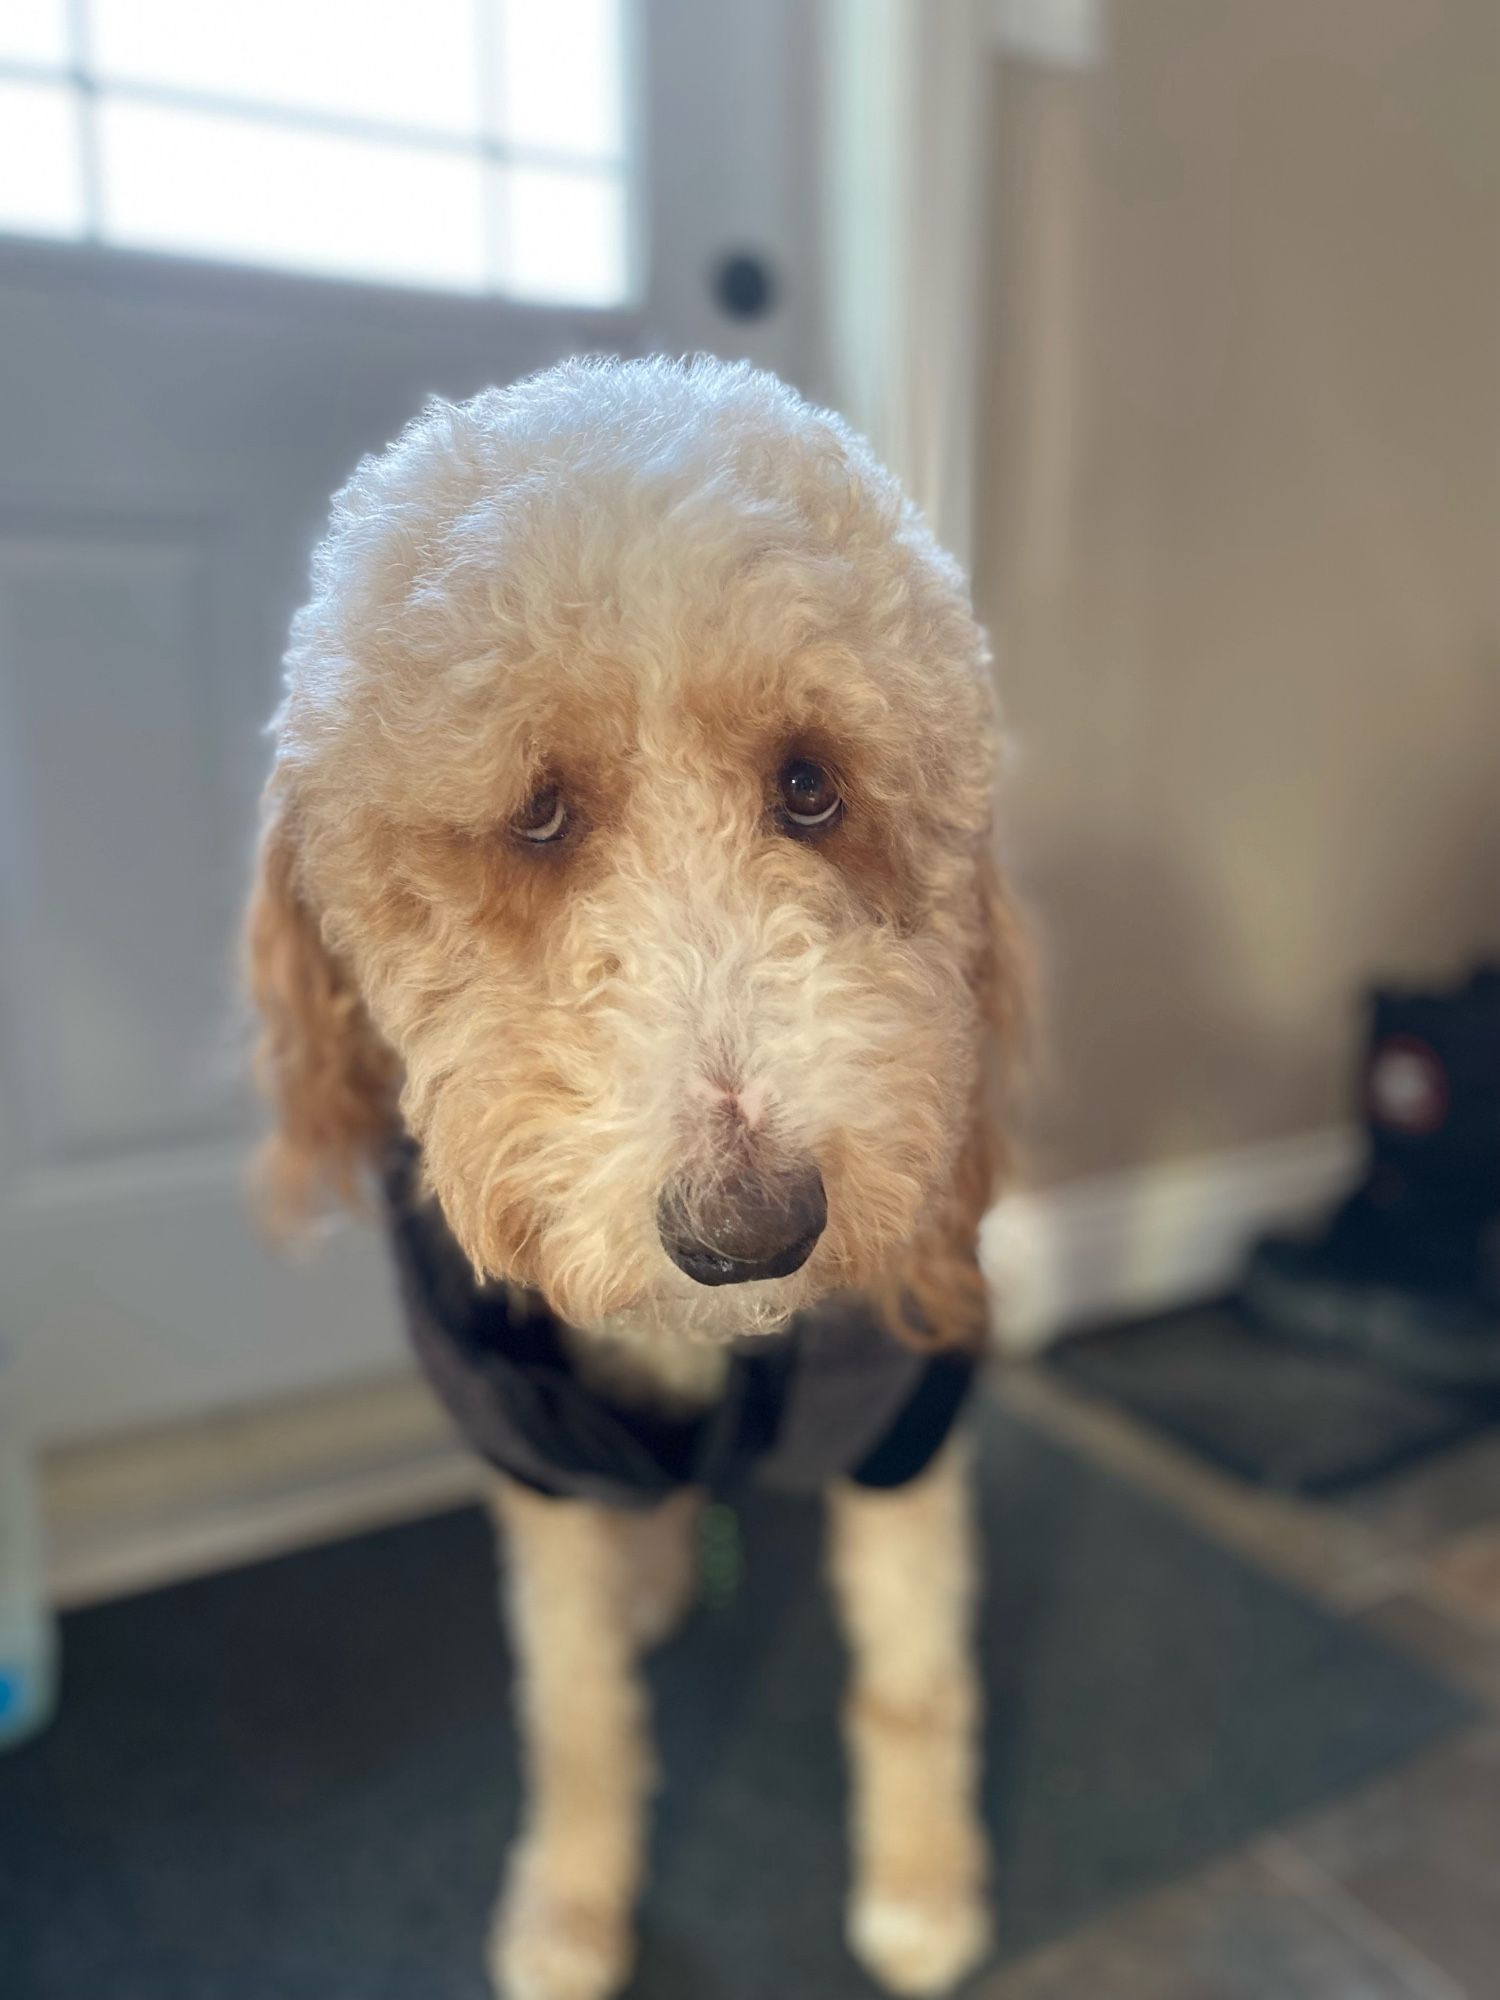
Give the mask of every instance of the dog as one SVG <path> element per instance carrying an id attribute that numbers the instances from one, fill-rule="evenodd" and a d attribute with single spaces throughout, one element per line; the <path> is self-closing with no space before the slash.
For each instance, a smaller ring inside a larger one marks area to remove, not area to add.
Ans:
<path id="1" fill-rule="evenodd" d="M 420 1351 L 448 1404 L 495 1466 L 529 1792 L 492 1933 L 492 1977 L 504 2000 L 604 2000 L 629 1978 L 651 1774 L 638 1657 L 687 1608 L 697 1498 L 757 1458 L 797 1460 L 828 1486 L 832 1581 L 851 1652 L 852 1950 L 892 1993 L 942 1993 L 987 1950 L 987 1860 L 976 1808 L 979 1700 L 970 1642 L 976 1563 L 957 1406 L 985 1316 L 975 1241 L 1004 1156 L 994 1090 L 1017 1036 L 1024 985 L 1021 933 L 993 847 L 997 728 L 989 652 L 959 572 L 860 438 L 766 373 L 702 360 L 575 361 L 459 405 L 438 401 L 339 492 L 290 641 L 248 923 L 248 976 L 262 1024 L 257 1070 L 274 1112 L 262 1185 L 283 1223 L 382 1179 Z"/>

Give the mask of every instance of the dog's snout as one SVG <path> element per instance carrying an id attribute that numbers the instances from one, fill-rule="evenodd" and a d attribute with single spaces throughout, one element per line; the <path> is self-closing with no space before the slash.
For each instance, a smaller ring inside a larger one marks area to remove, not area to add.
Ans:
<path id="1" fill-rule="evenodd" d="M 772 1174 L 737 1174 L 701 1187 L 686 1179 L 672 1183 L 659 1198 L 657 1221 L 662 1244 L 674 1264 L 701 1285 L 716 1286 L 789 1276 L 807 1261 L 827 1222 L 826 1196 L 819 1168 L 809 1160 Z"/>

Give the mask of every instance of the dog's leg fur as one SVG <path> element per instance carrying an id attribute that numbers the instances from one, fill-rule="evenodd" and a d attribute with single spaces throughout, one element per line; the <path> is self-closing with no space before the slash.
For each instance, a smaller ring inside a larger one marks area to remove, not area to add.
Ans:
<path id="1" fill-rule="evenodd" d="M 649 1650 L 671 1637 L 685 1620 L 692 1607 L 697 1581 L 697 1529 L 704 1496 L 695 1489 L 685 1488 L 654 1507 L 620 1515 L 630 1576 L 629 1619 L 632 1636 L 643 1650 Z"/>
<path id="2" fill-rule="evenodd" d="M 652 1774 L 643 1691 L 636 1670 L 638 1635 L 634 1622 L 628 1522 L 617 1513 L 580 1502 L 547 1499 L 501 1477 L 493 1504 L 506 1541 L 508 1610 L 517 1665 L 521 1732 L 528 1780 L 523 1830 L 510 1859 L 492 1944 L 491 1969 L 502 2000 L 604 2000 L 626 1984 L 633 1959 L 633 1914 L 642 1871 L 645 1812 Z"/>
<path id="3" fill-rule="evenodd" d="M 831 1562 L 834 1585 L 852 1656 L 845 1720 L 853 1777 L 854 1886 L 849 1914 L 850 1946 L 880 1984 L 903 1996 L 946 1992 L 978 1959 L 987 1945 L 986 1848 L 976 1809 L 979 1701 L 970 1631 L 975 1582 L 974 1540 L 969 1508 L 967 1452 L 961 1444 L 949 1446 L 925 1476 L 891 1492 L 840 1485 L 831 1495 Z"/>

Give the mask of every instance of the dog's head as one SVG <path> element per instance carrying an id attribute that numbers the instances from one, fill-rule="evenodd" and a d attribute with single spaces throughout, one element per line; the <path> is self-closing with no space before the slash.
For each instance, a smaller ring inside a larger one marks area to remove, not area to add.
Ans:
<path id="1" fill-rule="evenodd" d="M 937 1321 L 988 1192 L 979 1087 L 987 1025 L 1007 1029 L 1015 980 L 1012 934 L 989 854 L 993 737 L 987 651 L 957 573 L 857 438 L 765 375 L 715 364 L 571 364 L 460 407 L 438 404 L 340 493 L 291 642 L 250 932 L 251 978 L 265 1024 L 261 1066 L 280 1120 L 270 1161 L 273 1186 L 293 1205 L 328 1185 L 346 1192 L 400 1117 L 420 1142 L 432 1191 L 478 1272 L 533 1286 L 578 1324 L 634 1313 L 705 1335 L 768 1328 L 831 1288 L 910 1294 Z"/>

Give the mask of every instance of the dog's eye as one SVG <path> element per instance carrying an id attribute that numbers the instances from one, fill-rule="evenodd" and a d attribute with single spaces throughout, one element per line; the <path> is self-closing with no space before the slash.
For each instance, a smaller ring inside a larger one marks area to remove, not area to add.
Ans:
<path id="1" fill-rule="evenodd" d="M 560 788 L 550 784 L 536 792 L 510 823 L 512 831 L 519 837 L 533 844 L 545 844 L 559 840 L 567 830 L 569 822 L 568 810 Z"/>
<path id="2" fill-rule="evenodd" d="M 832 824 L 840 813 L 843 801 L 832 777 L 822 766 L 808 759 L 799 758 L 788 761 L 778 775 L 779 815 L 786 830 L 798 835 L 816 832 Z"/>

